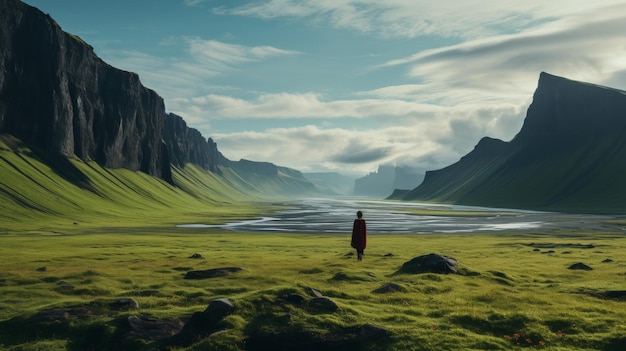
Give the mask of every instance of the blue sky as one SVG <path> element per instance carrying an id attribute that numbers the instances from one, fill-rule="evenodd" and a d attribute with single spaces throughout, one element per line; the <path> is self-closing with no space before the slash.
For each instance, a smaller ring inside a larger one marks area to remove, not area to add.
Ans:
<path id="1" fill-rule="evenodd" d="M 427 0 L 327 0 L 309 1 L 287 0 L 106 0 L 25 0 L 54 18 L 64 30 L 77 35 L 93 46 L 97 55 L 114 67 L 138 73 L 143 84 L 163 97 L 168 111 L 182 116 L 190 126 L 215 139 L 222 154 L 235 161 L 241 158 L 275 163 L 305 171 L 331 171 L 360 176 L 376 170 L 379 164 L 411 165 L 425 171 L 448 166 L 470 151 L 484 135 L 509 141 L 520 129 L 541 71 L 626 90 L 626 5 L 620 0 L 579 1 Z"/>

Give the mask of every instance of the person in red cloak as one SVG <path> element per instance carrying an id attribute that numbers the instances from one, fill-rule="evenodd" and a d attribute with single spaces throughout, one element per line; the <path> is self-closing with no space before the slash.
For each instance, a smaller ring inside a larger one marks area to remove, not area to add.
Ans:
<path id="1" fill-rule="evenodd" d="M 356 249 L 357 253 L 357 260 L 362 261 L 364 250 L 366 248 L 367 238 L 366 223 L 364 219 L 362 218 L 363 214 L 360 210 L 357 213 L 357 219 L 354 220 L 352 234 L 351 242 L 351 246 Z"/>

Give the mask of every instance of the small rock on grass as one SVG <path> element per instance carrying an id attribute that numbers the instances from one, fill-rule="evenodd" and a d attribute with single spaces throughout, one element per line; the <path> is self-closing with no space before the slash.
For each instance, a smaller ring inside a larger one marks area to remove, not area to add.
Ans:
<path id="1" fill-rule="evenodd" d="M 334 301 L 327 297 L 315 297 L 310 300 L 308 305 L 310 309 L 316 312 L 329 312 L 331 313 L 337 311 L 339 308 L 337 304 Z"/>
<path id="2" fill-rule="evenodd" d="M 201 279 L 206 279 L 219 277 L 223 277 L 239 271 L 243 270 L 243 268 L 235 267 L 226 267 L 222 268 L 218 268 L 205 270 L 196 270 L 187 272 L 184 279 L 192 279 L 196 280 Z"/>
<path id="3" fill-rule="evenodd" d="M 234 302 L 228 298 L 222 298 L 216 299 L 211 301 L 205 310 L 204 313 L 211 315 L 215 320 L 220 320 L 228 315 L 232 313 L 235 308 Z"/>
<path id="4" fill-rule="evenodd" d="M 591 267 L 581 262 L 577 262 L 579 263 L 572 264 L 572 265 L 568 267 L 568 269 L 573 270 L 583 270 L 590 271 L 594 269 Z"/>
<path id="5" fill-rule="evenodd" d="M 398 292 L 406 292 L 406 289 L 402 286 L 398 284 L 391 282 L 387 283 L 386 283 L 380 287 L 372 291 L 372 293 L 378 294 L 382 294 Z"/>

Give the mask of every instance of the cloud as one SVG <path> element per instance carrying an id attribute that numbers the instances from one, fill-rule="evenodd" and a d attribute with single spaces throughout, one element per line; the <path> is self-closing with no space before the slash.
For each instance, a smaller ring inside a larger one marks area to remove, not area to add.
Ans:
<path id="1" fill-rule="evenodd" d="M 296 118 L 318 118 L 322 119 L 347 117 L 354 118 L 381 117 L 410 116 L 425 113 L 432 113 L 440 109 L 439 107 L 414 101 L 408 101 L 397 99 L 360 99 L 324 101 L 321 94 L 311 93 L 269 93 L 259 95 L 255 100 L 247 100 L 224 95 L 211 94 L 200 97 L 171 99 L 171 109 L 186 113 L 189 106 L 195 106 L 200 110 L 211 111 L 212 118 L 230 118 L 234 119 L 251 118 L 291 119 Z"/>
<path id="2" fill-rule="evenodd" d="M 221 76 L 238 69 L 247 64 L 280 57 L 298 55 L 302 53 L 296 51 L 282 49 L 270 46 L 248 46 L 226 43 L 214 40 L 206 40 L 196 37 L 169 37 L 162 40 L 161 45 L 174 46 L 180 46 L 180 50 L 175 50 L 177 54 L 185 51 L 185 56 L 156 56 L 136 51 L 127 51 L 105 52 L 105 60 L 117 67 L 130 71 L 138 73 L 147 86 L 155 89 L 167 100 L 182 96 L 196 96 L 209 85 L 206 80 Z"/>
<path id="3" fill-rule="evenodd" d="M 360 129 L 348 127 L 356 125 L 340 117 L 336 124 L 347 127 L 324 128 L 317 125 L 310 125 L 288 128 L 269 128 L 265 130 L 248 131 L 229 133 L 213 133 L 212 136 L 226 157 L 236 160 L 241 158 L 262 161 L 268 161 L 306 171 L 329 170 L 364 174 L 376 169 L 378 165 L 387 163 L 408 165 L 416 167 L 423 171 L 440 168 L 457 161 L 461 156 L 471 151 L 483 136 L 494 136 L 510 140 L 520 128 L 523 111 L 510 108 L 485 108 L 469 111 L 452 107 L 427 113 L 399 118 L 392 123 L 386 123 L 378 127 L 364 127 L 380 118 L 364 118 L 358 125 Z M 242 120 L 241 124 L 246 125 L 248 120 Z"/>
<path id="4" fill-rule="evenodd" d="M 338 153 L 329 157 L 329 161 L 345 164 L 367 164 L 378 163 L 389 158 L 392 154 L 394 147 L 390 146 L 380 147 L 371 145 L 371 144 L 361 141 L 357 141 L 356 143 L 348 145 L 345 149 Z"/>
<path id="5" fill-rule="evenodd" d="M 254 17 L 267 20 L 279 18 L 291 18 L 308 21 L 313 24 L 324 25 L 388 37 L 406 37 L 411 38 L 428 35 L 444 37 L 467 38 L 485 37 L 504 32 L 515 33 L 540 23 L 546 22 L 575 13 L 585 13 L 596 8 L 613 4 L 619 4 L 621 0 L 587 1 L 575 0 L 565 3 L 557 1 L 529 0 L 521 2 L 506 2 L 495 0 L 469 0 L 446 3 L 423 0 L 408 1 L 404 0 L 325 0 L 313 1 L 291 0 L 268 0 L 251 2 L 241 6 L 213 8 L 213 13 Z"/>
<path id="6" fill-rule="evenodd" d="M 241 158 L 262 161 L 268 161 L 305 171 L 338 170 L 348 173 L 365 173 L 376 167 L 378 163 L 385 162 L 397 155 L 390 150 L 396 150 L 400 145 L 389 140 L 389 131 L 375 131 L 371 130 L 357 131 L 340 128 L 323 129 L 312 125 L 289 128 L 275 128 L 262 131 L 252 131 L 222 134 L 216 134 L 212 136 L 217 143 L 220 150 L 229 150 L 223 154 L 228 158 L 236 160 Z M 415 140 L 405 140 L 415 146 Z"/>
<path id="7" fill-rule="evenodd" d="M 206 2 L 210 0 L 183 0 L 183 4 L 187 6 L 193 7 Z"/>
<path id="8" fill-rule="evenodd" d="M 188 50 L 195 63 L 211 66 L 218 71 L 222 71 L 230 69 L 239 64 L 248 62 L 257 61 L 271 57 L 301 54 L 296 51 L 285 50 L 269 46 L 261 46 L 251 47 L 240 45 L 224 43 L 216 40 L 205 40 L 195 37 L 183 39 L 188 43 Z"/>
<path id="9" fill-rule="evenodd" d="M 422 81 L 421 85 L 410 85 L 404 89 L 432 101 L 438 101 L 449 104 L 456 104 L 474 100 L 489 99 L 519 103 L 521 96 L 530 94 L 535 86 L 539 72 L 544 71 L 574 79 L 602 83 L 626 68 L 626 47 L 623 43 L 623 34 L 626 30 L 626 4 L 597 10 L 585 15 L 574 16 L 513 35 L 504 35 L 466 42 L 448 47 L 423 51 L 408 57 L 387 62 L 384 66 L 408 65 L 410 77 Z M 391 89 L 380 89 L 371 93 L 387 94 L 399 91 L 402 87 Z"/>

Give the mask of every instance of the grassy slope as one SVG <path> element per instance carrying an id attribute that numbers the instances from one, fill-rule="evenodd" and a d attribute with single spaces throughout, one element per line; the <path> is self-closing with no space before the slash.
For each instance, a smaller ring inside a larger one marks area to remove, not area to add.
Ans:
<path id="1" fill-rule="evenodd" d="M 244 193 L 241 186 L 227 177 L 220 177 L 190 165 L 183 170 L 173 169 L 173 175 L 176 187 L 140 172 L 134 172 L 124 169 L 105 169 L 92 162 L 87 163 L 77 160 L 70 160 L 72 165 L 86 177 L 87 181 L 80 187 L 68 181 L 60 174 L 24 150 L 17 154 L 0 144 L 0 233 L 21 228 L 31 231 L 50 231 L 57 227 L 66 229 L 68 223 L 76 226 L 101 227 L 130 226 L 152 223 L 156 225 L 171 224 L 191 221 L 222 222 L 231 217 L 243 217 L 259 211 L 251 207 L 240 207 L 239 202 L 260 199 L 259 192 Z"/>
<path id="2" fill-rule="evenodd" d="M 528 152 L 474 162 L 460 162 L 450 167 L 454 172 L 440 172 L 435 179 L 423 184 L 408 195 L 408 199 L 420 199 L 438 202 L 488 206 L 605 213 L 623 212 L 626 208 L 626 184 L 619 178 L 626 173 L 626 164 L 619 158 L 621 154 L 602 154 L 608 147 L 594 144 L 587 147 L 583 145 L 562 154 L 543 156 Z"/>
<path id="3" fill-rule="evenodd" d="M 227 331 L 202 340 L 188 348 L 199 350 L 243 350 L 246 334 L 262 331 L 278 333 L 295 329 L 322 334 L 341 328 L 373 323 L 392 330 L 393 338 L 369 346 L 389 350 L 509 350 L 524 346 L 541 347 L 553 350 L 620 350 L 626 331 L 623 302 L 597 299 L 581 292 L 623 289 L 626 262 L 624 237 L 598 233 L 569 233 L 551 236 L 534 233 L 513 236 L 487 235 L 371 236 L 364 263 L 345 255 L 351 252 L 347 236 L 234 234 L 208 229 L 173 228 L 174 222 L 217 222 L 254 215 L 262 209 L 243 202 L 254 189 L 237 190 L 248 184 L 230 173 L 221 178 L 191 167 L 173 170 L 178 189 L 144 174 L 121 170 L 105 170 L 94 164 L 71 161 L 86 177 L 85 189 L 73 185 L 35 158 L 0 148 L 0 272 L 0 349 L 35 350 L 102 348 L 107 341 L 96 338 L 114 331 L 115 321 L 131 314 L 150 314 L 159 318 L 184 318 L 204 309 L 213 298 L 228 297 L 234 300 L 238 309 L 221 324 Z M 51 326 L 40 331 L 23 328 L 25 319 L 43 309 L 130 296 L 138 300 L 141 310 L 94 317 L 88 321 Z M 402 263 L 415 256 L 436 251 L 457 258 L 463 267 L 479 276 L 393 275 Z M 327 314 L 311 313 L 302 308 L 278 303 L 279 296 L 289 293 L 305 294 L 304 287 L 313 287 L 333 299 L 340 307 L 338 312 Z M 186 270 L 213 268 L 236 265 L 245 268 L 243 272 L 207 281 L 182 280 Z M 394 282 L 407 288 L 405 293 L 375 294 L 371 291 L 388 282 Z M 580 261 L 591 265 L 595 271 L 569 271 L 566 266 Z M 188 258 L 194 253 L 201 253 L 203 260 Z M 74 287 L 65 289 L 61 281 Z M 600 263 L 610 257 L 612 263 Z M 44 265 L 47 271 L 36 271 Z"/>

